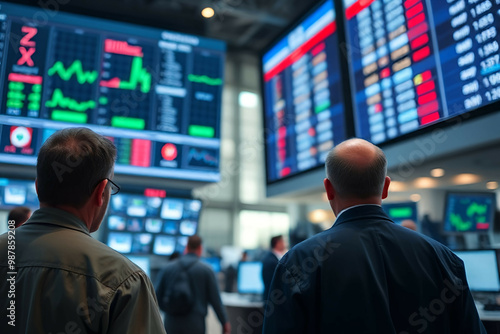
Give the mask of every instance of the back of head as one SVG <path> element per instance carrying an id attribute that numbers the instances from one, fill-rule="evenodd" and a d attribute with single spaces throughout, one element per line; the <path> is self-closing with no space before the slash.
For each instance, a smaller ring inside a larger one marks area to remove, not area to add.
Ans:
<path id="1" fill-rule="evenodd" d="M 202 238 L 197 235 L 193 235 L 188 238 L 187 247 L 187 251 L 190 252 L 194 252 L 200 249 L 200 248 L 202 244 Z"/>
<path id="2" fill-rule="evenodd" d="M 20 226 L 29 219 L 29 218 L 31 214 L 31 209 L 27 207 L 23 206 L 18 207 L 14 208 L 9 212 L 8 217 L 8 221 L 13 221 L 15 222 L 15 226 L 16 228 Z"/>
<path id="3" fill-rule="evenodd" d="M 89 198 L 98 183 L 104 179 L 111 176 L 116 156 L 116 148 L 110 140 L 86 128 L 68 128 L 59 131 L 50 136 L 42 146 L 38 155 L 37 164 L 37 189 L 39 202 L 50 206 L 65 205 L 77 208 L 82 207 Z"/>
<path id="4" fill-rule="evenodd" d="M 365 199 L 376 196 L 381 196 L 383 190 L 387 169 L 387 161 L 384 152 L 376 146 L 362 139 L 350 139 L 339 144 L 328 154 L 325 164 L 327 178 L 330 181 L 338 196 L 345 199 Z"/>
<path id="5" fill-rule="evenodd" d="M 270 243 L 271 249 L 275 249 L 279 242 L 279 241 L 283 239 L 283 235 L 278 235 L 273 237 L 272 236 Z"/>

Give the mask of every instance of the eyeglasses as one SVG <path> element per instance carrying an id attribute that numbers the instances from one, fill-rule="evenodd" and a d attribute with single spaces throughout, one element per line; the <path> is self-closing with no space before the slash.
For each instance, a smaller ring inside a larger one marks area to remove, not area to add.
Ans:
<path id="1" fill-rule="evenodd" d="M 116 194 L 120 191 L 120 187 L 108 178 L 104 178 L 109 181 L 108 184 L 110 184 L 111 190 L 111 195 L 115 195 Z"/>

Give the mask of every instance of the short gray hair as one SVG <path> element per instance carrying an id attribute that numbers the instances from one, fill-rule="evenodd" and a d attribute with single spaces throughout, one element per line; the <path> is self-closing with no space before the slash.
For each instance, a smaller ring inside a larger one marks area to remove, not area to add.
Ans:
<path id="1" fill-rule="evenodd" d="M 326 175 L 338 195 L 343 198 L 366 198 L 374 196 L 381 196 L 387 172 L 387 161 L 385 155 L 381 149 L 377 147 L 376 157 L 369 163 L 364 166 L 356 165 L 339 155 L 336 149 L 331 150 L 328 154 L 325 163 Z"/>

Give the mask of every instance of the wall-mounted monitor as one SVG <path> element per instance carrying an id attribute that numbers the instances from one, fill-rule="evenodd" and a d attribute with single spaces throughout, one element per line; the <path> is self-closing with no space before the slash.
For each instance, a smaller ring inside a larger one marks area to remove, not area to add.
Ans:
<path id="1" fill-rule="evenodd" d="M 253 294 L 262 295 L 264 291 L 264 284 L 262 278 L 262 262 L 240 262 L 238 266 L 238 270 L 237 289 L 238 293 L 245 294 Z"/>
<path id="2" fill-rule="evenodd" d="M 132 256 L 130 255 L 126 257 L 134 263 L 145 272 L 147 276 L 150 276 L 151 274 L 151 262 L 149 257 L 145 256 Z"/>
<path id="3" fill-rule="evenodd" d="M 123 192 L 111 197 L 108 213 L 103 222 L 104 231 L 103 240 L 107 245 L 121 253 L 128 254 L 147 255 L 151 254 L 169 256 L 176 251 L 182 254 L 187 243 L 188 237 L 197 233 L 201 207 L 201 201 L 195 199 L 178 197 L 150 197 L 140 194 Z"/>
<path id="4" fill-rule="evenodd" d="M 444 232 L 451 233 L 464 233 L 468 232 L 481 233 L 489 233 L 493 228 L 496 209 L 496 198 L 495 193 L 477 193 L 455 192 L 450 192 L 446 194 L 446 199 L 443 228 Z"/>
<path id="5" fill-rule="evenodd" d="M 418 223 L 417 206 L 417 202 L 399 202 L 395 203 L 383 203 L 382 206 L 383 209 L 386 213 L 395 223 L 400 224 L 405 220 L 410 220 L 414 222 L 414 223 Z"/>
<path id="6" fill-rule="evenodd" d="M 35 187 L 35 180 L 27 180 L 4 178 L 0 178 L 0 209 L 9 210 L 17 206 L 25 206 L 29 207 L 34 210 L 39 208 L 39 203 Z"/>
<path id="7" fill-rule="evenodd" d="M 469 288 L 471 291 L 482 292 L 500 292 L 500 283 L 498 263 L 496 250 L 490 249 L 488 250 L 476 250 L 454 251 L 454 252 L 459 258 L 463 260 Z"/>
<path id="8" fill-rule="evenodd" d="M 35 166 L 38 151 L 43 142 L 58 129 L 75 126 L 85 126 L 110 138 L 119 150 L 114 173 L 208 182 L 219 181 L 220 114 L 224 72 L 225 42 L 125 23 L 59 12 L 55 15 L 44 15 L 44 20 L 39 20 L 40 8 L 0 2 L 0 163 Z"/>
<path id="9" fill-rule="evenodd" d="M 346 137 L 343 90 L 343 86 L 340 74 L 340 53 L 337 28 L 336 12 L 332 0 L 327 0 L 287 30 L 286 35 L 268 47 L 262 56 L 263 88 L 267 182 L 271 183 L 321 166 L 325 161 L 327 152 L 337 143 L 343 141 Z"/>
<path id="10" fill-rule="evenodd" d="M 349 48 L 349 65 L 356 132 L 357 136 L 375 143 L 384 143 L 472 110 L 472 116 L 495 108 L 482 108 L 500 99 L 500 52 L 497 32 L 500 27 L 500 19 L 498 15 L 498 3 L 490 1 L 407 0 L 403 1 L 359 0 L 344 0 L 347 41 Z"/>

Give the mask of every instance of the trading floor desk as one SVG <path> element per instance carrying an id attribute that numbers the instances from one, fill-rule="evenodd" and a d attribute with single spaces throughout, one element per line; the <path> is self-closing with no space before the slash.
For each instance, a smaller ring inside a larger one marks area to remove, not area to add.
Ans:
<path id="1" fill-rule="evenodd" d="M 264 304 L 262 300 L 258 300 L 249 296 L 236 293 L 230 293 L 222 292 L 221 297 L 222 301 L 226 308 L 228 318 L 232 328 L 235 333 L 256 334 L 262 333 L 262 330 L 264 318 L 264 310 L 263 308 Z"/>
<path id="2" fill-rule="evenodd" d="M 488 311 L 484 310 L 484 305 L 479 303 L 476 303 L 476 307 L 478 311 L 479 316 L 485 326 L 486 329 L 488 334 L 500 334 L 500 310 L 492 311 Z"/>

